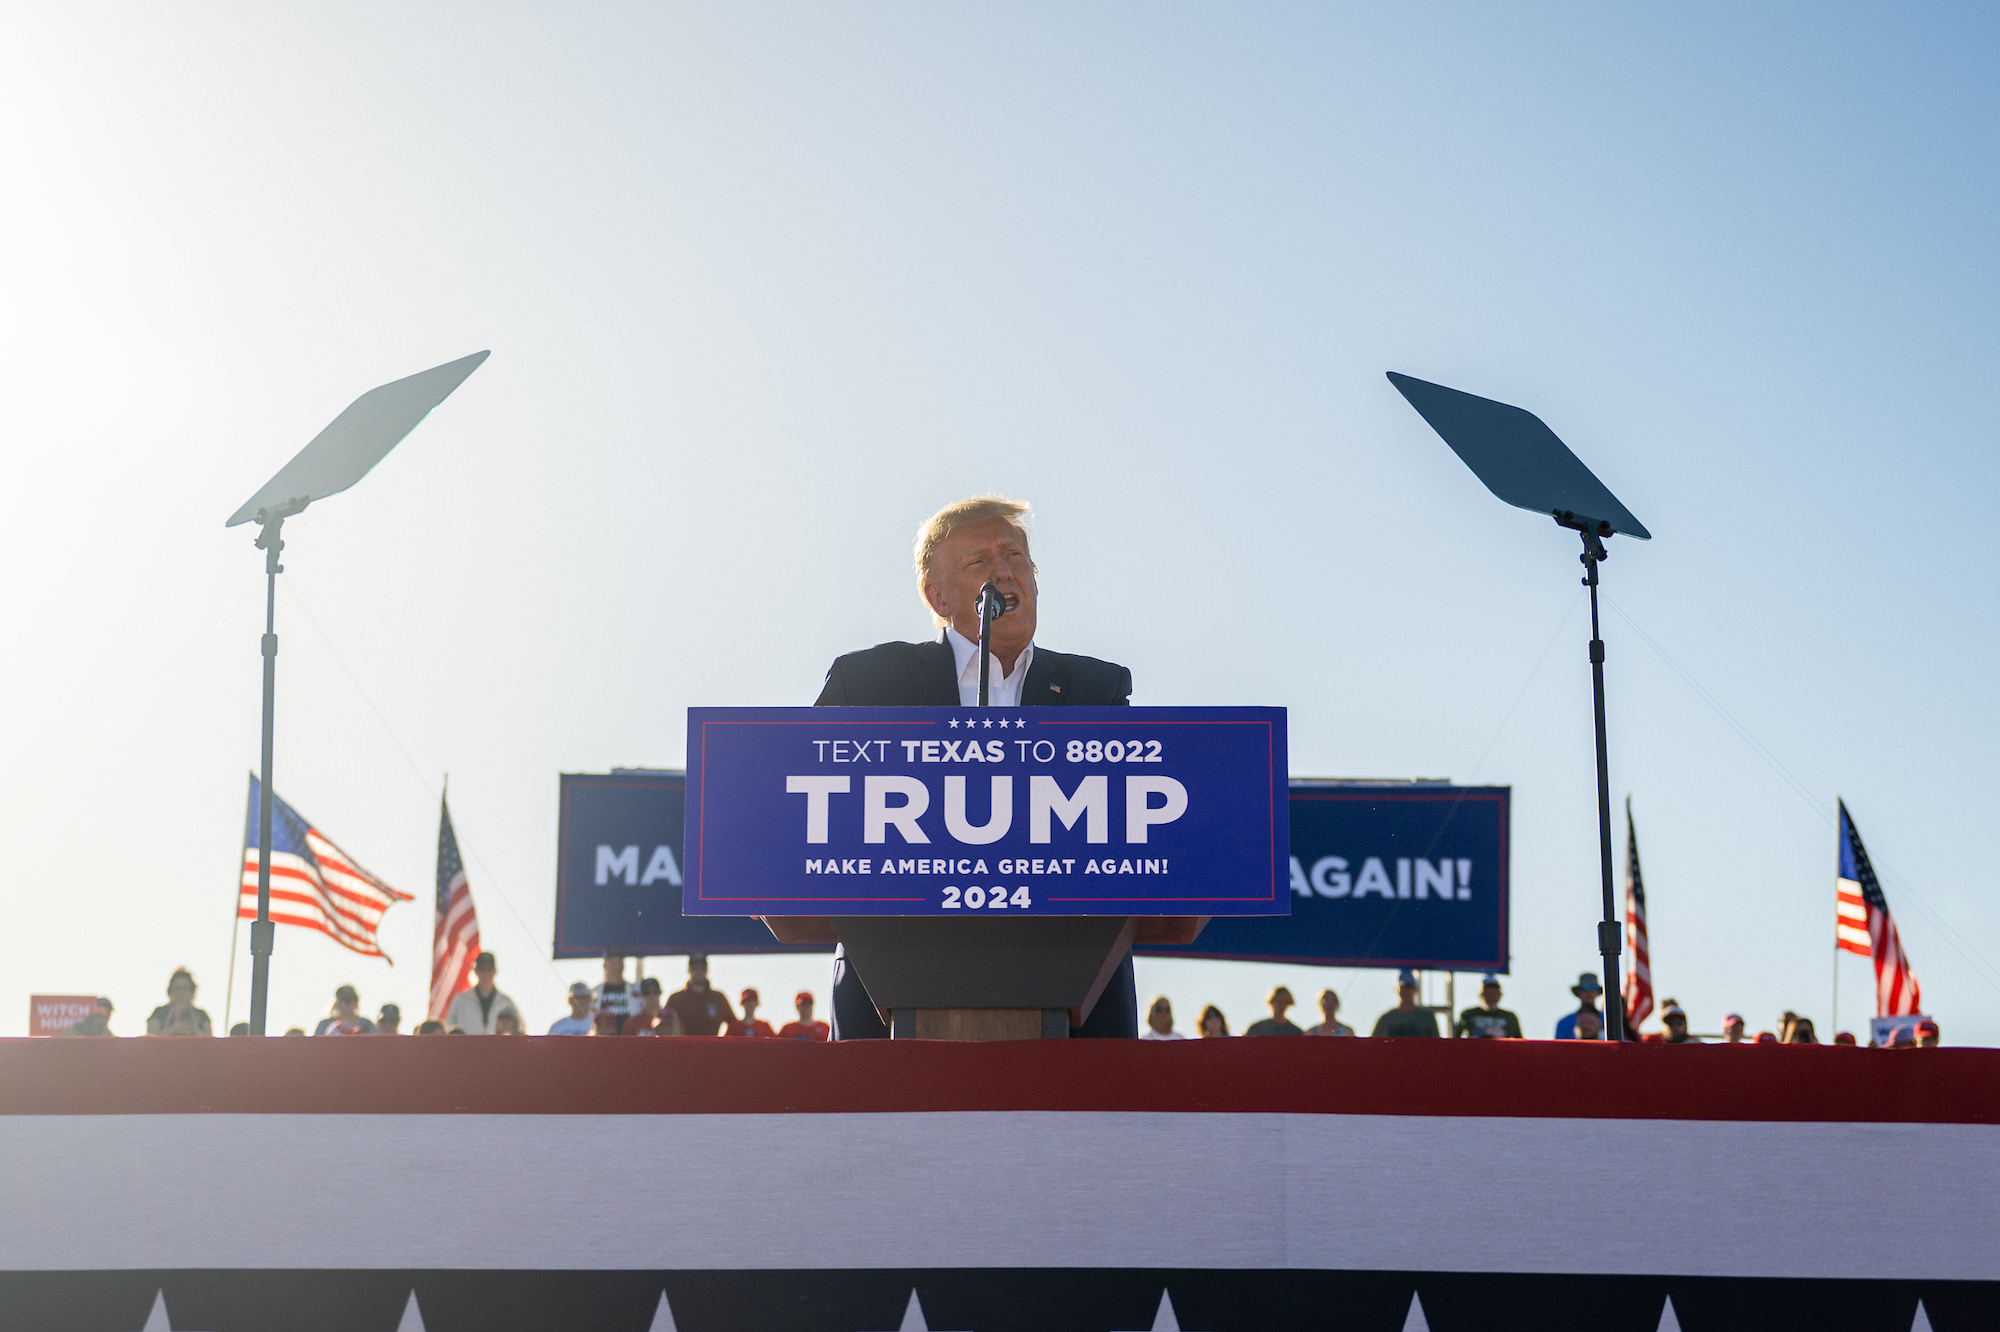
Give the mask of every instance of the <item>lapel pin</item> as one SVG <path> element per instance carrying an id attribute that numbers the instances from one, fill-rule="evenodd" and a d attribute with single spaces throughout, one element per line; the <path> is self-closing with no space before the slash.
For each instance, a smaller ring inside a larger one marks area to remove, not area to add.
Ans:
<path id="1" fill-rule="evenodd" d="M 1060 685 L 1052 684 L 1048 686 L 1051 692 L 1058 693 L 1062 692 Z"/>

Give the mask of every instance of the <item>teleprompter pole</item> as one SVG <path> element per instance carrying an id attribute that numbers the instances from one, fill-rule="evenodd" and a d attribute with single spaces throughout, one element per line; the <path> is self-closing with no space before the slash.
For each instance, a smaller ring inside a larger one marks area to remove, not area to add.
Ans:
<path id="1" fill-rule="evenodd" d="M 1606 1039 L 1624 1041 L 1626 1021 L 1619 958 L 1622 949 L 1621 930 L 1616 917 L 1613 881 L 1613 850 L 1609 792 L 1604 680 L 1605 647 L 1601 638 L 1598 603 L 1599 563 L 1609 555 L 1598 534 L 1579 524 L 1584 550 L 1580 558 L 1587 572 L 1583 581 L 1590 591 L 1592 637 L 1588 654 L 1592 665 L 1603 916 L 1597 929 L 1605 976 Z"/>
<path id="2" fill-rule="evenodd" d="M 249 1024 L 252 1036 L 267 1035 L 267 989 L 275 927 L 270 918 L 270 860 L 272 839 L 275 670 L 278 642 L 274 629 L 276 576 L 283 570 L 279 557 L 284 545 L 280 535 L 284 519 L 303 510 L 309 501 L 297 498 L 275 509 L 260 510 L 257 516 L 263 530 L 254 545 L 266 552 L 267 593 L 266 626 L 262 639 L 263 683 L 259 814 L 258 913 L 251 930 L 252 969 Z"/>

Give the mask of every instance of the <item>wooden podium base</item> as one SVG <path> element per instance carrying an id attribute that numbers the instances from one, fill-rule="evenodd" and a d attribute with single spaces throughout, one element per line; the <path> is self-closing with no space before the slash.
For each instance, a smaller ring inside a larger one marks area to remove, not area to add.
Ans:
<path id="1" fill-rule="evenodd" d="M 1035 917 L 1007 919 L 872 916 L 868 917 L 767 917 L 764 923 L 783 942 L 837 941 L 895 1039 L 990 1041 L 1067 1038 L 1072 1026 L 1081 1026 L 1133 943 L 1172 944 L 1191 942 L 1207 922 L 1204 917 Z"/>
<path id="2" fill-rule="evenodd" d="M 1069 1037 L 1070 1009 L 980 1008 L 915 1009 L 894 1009 L 891 1020 L 891 1038 L 966 1041 L 1003 1041 Z"/>

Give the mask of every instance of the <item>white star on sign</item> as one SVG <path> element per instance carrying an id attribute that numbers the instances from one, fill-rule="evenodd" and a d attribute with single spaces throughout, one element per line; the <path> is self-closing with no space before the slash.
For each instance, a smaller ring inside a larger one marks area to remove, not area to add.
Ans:
<path id="1" fill-rule="evenodd" d="M 955 730 L 959 725 L 959 721 L 954 717 L 949 720 L 949 726 Z"/>
<path id="2" fill-rule="evenodd" d="M 156 1298 L 141 1332 L 173 1332 L 165 1304 L 163 1288 L 156 1291 Z"/>
<path id="3" fill-rule="evenodd" d="M 990 728 L 992 727 L 993 723 L 992 719 L 987 719 L 984 723 L 985 727 Z"/>
<path id="4" fill-rule="evenodd" d="M 1015 722 L 1016 729 L 1024 729 L 1026 724 L 1025 719 L 1020 719 Z"/>
<path id="5" fill-rule="evenodd" d="M 1163 1288 L 1159 1305 L 1150 1332 L 1183 1332 L 1170 1298 L 1169 1292 Z"/>
<path id="6" fill-rule="evenodd" d="M 913 1286 L 906 1310 L 897 1332 L 930 1332 L 917 1292 Z"/>

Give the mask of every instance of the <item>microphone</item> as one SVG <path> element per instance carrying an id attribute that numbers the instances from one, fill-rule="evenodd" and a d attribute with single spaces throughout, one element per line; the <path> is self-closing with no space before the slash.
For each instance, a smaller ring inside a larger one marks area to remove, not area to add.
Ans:
<path id="1" fill-rule="evenodd" d="M 1006 601 L 994 582 L 988 580 L 979 592 L 979 669 L 977 693 L 977 706 L 986 707 L 989 702 L 990 629 L 993 621 L 1001 617 L 1006 612 Z"/>
<path id="2" fill-rule="evenodd" d="M 1007 609 L 1007 602 L 995 583 L 989 580 L 985 583 L 980 592 L 981 604 L 981 618 L 987 622 L 1002 617 Z"/>

